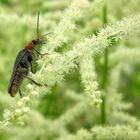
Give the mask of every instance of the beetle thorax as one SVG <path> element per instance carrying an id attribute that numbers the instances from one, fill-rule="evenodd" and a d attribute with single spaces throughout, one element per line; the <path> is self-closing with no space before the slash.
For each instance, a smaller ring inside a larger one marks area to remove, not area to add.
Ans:
<path id="1" fill-rule="evenodd" d="M 35 46 L 33 42 L 31 41 L 26 47 L 25 45 L 25 49 L 33 49 Z"/>

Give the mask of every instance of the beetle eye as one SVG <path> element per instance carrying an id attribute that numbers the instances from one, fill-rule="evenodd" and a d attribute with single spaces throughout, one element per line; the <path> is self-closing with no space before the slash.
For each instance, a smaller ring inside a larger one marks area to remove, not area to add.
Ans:
<path id="1" fill-rule="evenodd" d="M 32 40 L 33 44 L 36 45 L 38 44 L 38 40 Z"/>

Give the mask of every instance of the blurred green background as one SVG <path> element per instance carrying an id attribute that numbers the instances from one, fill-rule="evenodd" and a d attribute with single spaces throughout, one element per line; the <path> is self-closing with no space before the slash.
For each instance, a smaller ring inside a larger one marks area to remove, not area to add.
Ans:
<path id="1" fill-rule="evenodd" d="M 32 107 L 33 109 L 32 115 L 26 117 L 24 126 L 16 124 L 0 132 L 0 140 L 21 140 L 25 139 L 36 140 L 48 140 L 59 138 L 59 137 L 70 133 L 75 134 L 79 128 L 89 129 L 94 126 L 102 124 L 101 108 L 97 109 L 89 105 L 85 100 L 84 89 L 81 83 L 79 69 L 76 69 L 69 74 L 65 76 L 65 80 L 60 84 L 57 84 L 53 86 L 50 92 L 39 99 L 38 103 Z M 0 118 L 2 121 L 3 115 L 3 111 L 7 108 L 12 110 L 15 102 L 21 98 L 17 95 L 13 100 L 7 92 L 7 89 L 15 58 L 19 51 L 25 47 L 32 39 L 36 38 L 36 24 L 37 12 L 40 11 L 40 33 L 43 34 L 52 31 L 60 21 L 63 12 L 70 4 L 72 0 L 0 0 L 0 97 Z M 138 62 L 133 64 L 125 63 L 120 71 L 119 81 L 116 94 L 110 93 L 106 96 L 106 125 L 111 126 L 119 124 L 130 124 L 134 125 L 136 124 L 133 120 L 131 124 L 127 118 L 130 117 L 140 119 L 140 67 Z M 104 6 L 106 5 L 107 9 L 107 15 L 108 23 L 114 23 L 123 18 L 140 12 L 140 0 L 134 0 L 136 1 L 128 0 L 106 1 L 105 5 L 99 4 L 97 5 L 101 7 L 94 7 L 94 0 L 90 0 L 91 4 L 93 4 L 93 12 L 88 11 L 88 17 L 84 17 L 75 23 L 79 30 L 77 35 L 75 35 L 69 44 L 65 44 L 59 49 L 56 51 L 61 53 L 70 49 L 72 45 L 84 37 L 93 33 L 96 34 L 104 26 L 103 17 Z M 140 42 L 139 37 L 135 35 L 132 37 L 114 44 L 108 53 L 112 53 L 120 47 L 135 48 L 139 47 Z M 103 69 L 102 56 L 98 56 L 94 58 L 96 62 L 96 70 L 98 77 L 99 85 L 101 85 L 103 73 Z M 118 118 L 111 112 L 117 112 L 127 114 L 126 121 L 125 119 L 118 121 Z M 24 92 L 25 86 L 30 82 L 26 79 L 22 85 L 22 89 Z M 60 132 L 59 127 L 64 121 L 65 127 Z M 132 106 L 131 108 L 127 109 L 128 101 Z M 109 79 L 107 82 L 107 88 L 114 88 L 109 86 Z M 108 68 L 108 75 L 111 72 L 111 68 Z M 71 113 L 72 108 L 73 112 Z"/>

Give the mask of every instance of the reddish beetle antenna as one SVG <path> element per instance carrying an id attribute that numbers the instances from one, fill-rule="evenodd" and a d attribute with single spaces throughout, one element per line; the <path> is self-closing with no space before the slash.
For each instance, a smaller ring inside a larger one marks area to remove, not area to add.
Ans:
<path id="1" fill-rule="evenodd" d="M 39 20 L 40 12 L 38 12 L 37 21 L 37 38 L 39 38 Z"/>

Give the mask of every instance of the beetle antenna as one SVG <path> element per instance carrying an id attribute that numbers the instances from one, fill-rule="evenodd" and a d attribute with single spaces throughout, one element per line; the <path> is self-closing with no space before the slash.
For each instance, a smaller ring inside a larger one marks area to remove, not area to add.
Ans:
<path id="1" fill-rule="evenodd" d="M 44 34 L 39 37 L 39 38 L 43 38 L 43 37 L 48 35 L 54 32 L 50 32 L 45 34 Z"/>
<path id="2" fill-rule="evenodd" d="M 40 12 L 38 12 L 37 19 L 37 38 L 39 38 L 39 18 Z"/>

